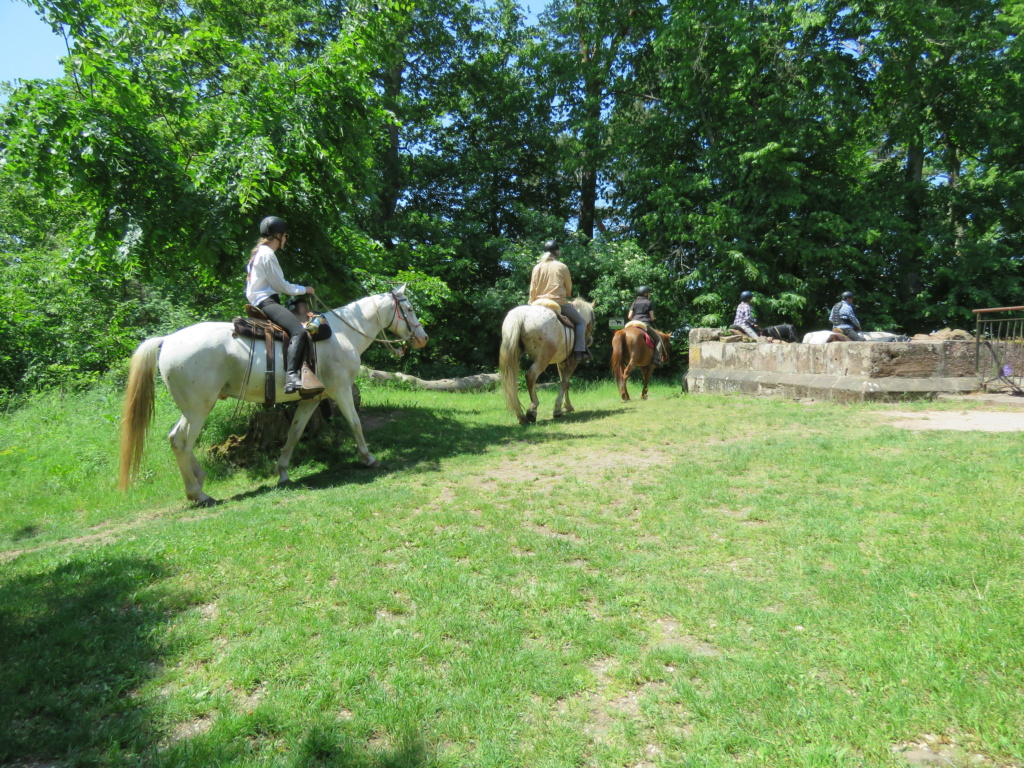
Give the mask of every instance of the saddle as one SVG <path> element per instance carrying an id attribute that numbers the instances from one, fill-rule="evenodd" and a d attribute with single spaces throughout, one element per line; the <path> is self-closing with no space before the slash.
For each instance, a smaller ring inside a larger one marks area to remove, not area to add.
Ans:
<path id="1" fill-rule="evenodd" d="M 647 323 L 637 320 L 631 320 L 623 327 L 628 328 L 632 327 L 637 328 L 643 333 L 646 345 L 653 349 L 657 349 L 657 345 L 653 337 L 653 334 Z"/>
<path id="2" fill-rule="evenodd" d="M 533 301 L 530 305 L 543 307 L 553 311 L 560 322 L 566 327 L 575 331 L 575 325 L 562 313 L 561 306 L 557 301 L 541 298 Z"/>
<path id="3" fill-rule="evenodd" d="M 271 332 L 275 341 L 281 341 L 286 343 L 290 340 L 290 336 L 285 329 L 273 323 L 268 319 L 251 315 L 247 317 L 235 317 L 232 322 L 235 334 L 240 337 L 256 339 L 264 339 L 268 330 Z M 320 325 L 315 334 L 310 335 L 310 339 L 314 342 L 324 341 L 330 338 L 333 332 L 326 322 Z M 253 311 L 260 312 L 254 306 Z"/>
<path id="4" fill-rule="evenodd" d="M 234 336 L 255 339 L 264 339 L 266 346 L 266 354 L 265 407 L 270 408 L 276 403 L 276 376 L 274 346 L 274 341 L 281 341 L 286 347 L 290 340 L 290 334 L 283 328 L 275 324 L 257 307 L 247 304 L 245 308 L 247 317 L 233 317 Z M 307 348 L 307 359 L 302 362 L 301 371 L 302 384 L 299 393 L 301 399 L 314 398 L 324 391 L 325 387 L 315 374 L 316 362 L 315 346 L 311 344 Z M 315 334 L 309 334 L 312 342 L 322 341 L 331 337 L 332 331 L 328 323 L 322 321 Z"/>

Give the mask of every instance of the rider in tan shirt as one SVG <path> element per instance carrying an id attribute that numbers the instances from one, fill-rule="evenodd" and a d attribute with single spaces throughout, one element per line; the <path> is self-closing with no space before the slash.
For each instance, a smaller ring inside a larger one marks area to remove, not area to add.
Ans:
<path id="1" fill-rule="evenodd" d="M 530 288 L 530 304 L 539 299 L 546 299 L 555 301 L 561 305 L 561 311 L 575 326 L 574 358 L 578 361 L 590 360 L 590 355 L 586 348 L 586 323 L 583 317 L 571 303 L 569 298 L 572 290 L 572 280 L 568 267 L 558 260 L 559 248 L 556 240 L 548 240 L 544 245 L 544 252 L 541 259 L 532 270 Z"/>

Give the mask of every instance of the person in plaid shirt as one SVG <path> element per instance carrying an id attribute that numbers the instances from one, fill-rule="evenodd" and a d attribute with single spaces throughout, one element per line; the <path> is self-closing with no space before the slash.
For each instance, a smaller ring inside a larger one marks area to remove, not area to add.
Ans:
<path id="1" fill-rule="evenodd" d="M 737 308 L 733 323 L 729 329 L 739 330 L 751 338 L 758 339 L 758 334 L 756 330 L 757 324 L 756 319 L 753 314 L 751 305 L 752 295 L 751 291 L 743 291 L 740 295 L 741 301 Z"/>

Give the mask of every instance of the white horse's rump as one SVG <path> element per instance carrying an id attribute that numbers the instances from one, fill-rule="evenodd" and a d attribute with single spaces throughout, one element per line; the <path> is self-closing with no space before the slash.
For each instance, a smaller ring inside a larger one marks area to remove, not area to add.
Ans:
<path id="1" fill-rule="evenodd" d="M 499 368 L 507 406 L 522 424 L 535 422 L 539 403 L 535 388 L 537 379 L 550 364 L 557 363 L 560 376 L 560 384 L 553 415 L 557 418 L 563 415 L 562 403 L 564 398 L 565 411 L 573 412 L 568 392 L 570 378 L 577 364 L 573 354 L 574 332 L 563 325 L 552 310 L 539 306 L 524 305 L 513 308 L 503 321 Z M 518 395 L 519 358 L 525 352 L 534 362 L 526 374 L 526 381 L 532 407 L 524 414 Z M 588 348 L 592 343 L 594 320 L 593 305 L 580 299 L 575 299 L 572 303 L 586 321 L 586 341 Z"/>
<path id="2" fill-rule="evenodd" d="M 840 337 L 832 331 L 824 331 L 810 332 L 803 337 L 803 344 L 823 344 L 840 340 Z M 899 335 L 888 332 L 860 332 L 864 341 L 885 342 L 908 341 L 909 337 Z"/>
<path id="3" fill-rule="evenodd" d="M 207 322 L 191 326 L 166 337 L 151 338 L 141 343 L 132 358 L 122 424 L 119 487 L 125 489 L 140 465 L 146 432 L 153 415 L 155 369 L 159 364 L 160 375 L 183 415 L 168 436 L 190 499 L 205 506 L 215 502 L 201 490 L 205 475 L 192 451 L 201 428 L 218 399 L 233 397 L 252 402 L 263 402 L 266 362 L 262 341 L 234 336 L 232 324 Z M 352 383 L 359 371 L 360 356 L 385 327 L 418 348 L 427 344 L 427 337 L 404 293 L 404 285 L 391 292 L 368 297 L 325 315 L 333 331 L 331 338 L 317 344 L 317 374 L 326 387 L 326 394 L 335 400 L 352 429 L 362 463 L 371 467 L 377 460 L 369 453 L 352 397 Z M 288 481 L 287 468 L 294 448 L 319 400 L 299 401 L 278 466 L 280 484 Z M 278 402 L 298 401 L 298 393 L 284 394 L 284 375 L 276 381 Z M 275 342 L 275 370 L 284 371 L 283 345 Z M 253 370 L 245 376 L 251 358 Z"/>

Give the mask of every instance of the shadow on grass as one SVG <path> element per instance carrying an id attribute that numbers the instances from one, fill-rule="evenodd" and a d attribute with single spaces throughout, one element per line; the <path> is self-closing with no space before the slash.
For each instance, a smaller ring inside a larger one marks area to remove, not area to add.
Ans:
<path id="1" fill-rule="evenodd" d="M 290 748 L 288 756 L 270 764 L 298 768 L 431 768 L 440 764 L 431 754 L 420 736 L 400 738 L 394 747 L 376 746 L 367 742 L 363 736 L 345 732 L 342 726 L 332 723 L 318 723 L 308 728 L 304 736 L 299 737 Z M 172 744 L 148 764 L 170 768 L 204 768 L 242 764 L 257 764 L 261 745 L 259 737 L 238 738 L 238 734 L 230 734 L 210 732 Z"/>
<path id="2" fill-rule="evenodd" d="M 588 439 L 583 436 L 568 436 L 556 427 L 560 424 L 595 421 L 622 412 L 622 407 L 569 414 L 562 419 L 539 422 L 535 425 L 521 426 L 510 415 L 508 425 L 476 425 L 434 409 L 404 406 L 395 410 L 370 409 L 360 412 L 363 419 L 384 416 L 385 424 L 366 434 L 370 449 L 383 465 L 377 468 L 365 468 L 358 463 L 350 429 L 344 419 L 335 419 L 315 437 L 298 445 L 292 463 L 293 471 L 314 457 L 325 465 L 323 469 L 293 480 L 290 486 L 308 488 L 326 488 L 345 483 L 368 483 L 384 475 L 401 472 L 436 472 L 442 460 L 451 456 L 481 454 L 496 445 L 527 439 L 532 444 L 566 441 L 571 438 Z M 241 500 L 273 489 L 264 487 L 225 499 L 229 501 Z"/>
<path id="3" fill-rule="evenodd" d="M 36 525 L 26 525 L 15 531 L 11 536 L 12 542 L 19 542 L 36 537 L 41 529 Z"/>
<path id="4" fill-rule="evenodd" d="M 365 743 L 343 733 L 336 726 L 314 727 L 300 745 L 292 763 L 293 768 L 312 768 L 322 766 L 329 768 L 429 768 L 438 764 L 430 755 L 427 747 L 420 736 L 405 737 L 393 748 L 367 748 Z"/>
<path id="5" fill-rule="evenodd" d="M 153 587 L 167 578 L 166 568 L 150 560 L 136 557 L 102 557 L 98 554 L 41 572 L 8 578 L 0 587 L 0 692 L 0 764 L 33 764 L 55 760 L 80 764 L 101 764 L 115 751 L 138 752 L 152 750 L 159 740 L 152 713 L 132 694 L 161 666 L 167 649 L 160 646 L 159 629 L 173 619 L 172 612 L 184 602 Z"/>

